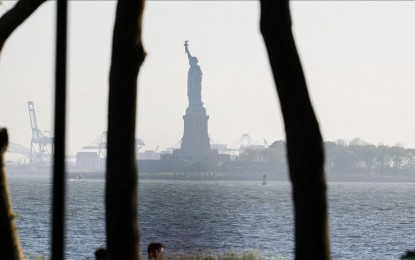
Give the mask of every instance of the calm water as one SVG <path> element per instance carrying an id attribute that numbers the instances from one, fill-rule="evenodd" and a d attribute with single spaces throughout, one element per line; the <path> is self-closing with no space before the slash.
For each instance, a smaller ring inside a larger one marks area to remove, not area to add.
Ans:
<path id="1" fill-rule="evenodd" d="M 204 182 L 178 181 L 147 181 L 140 181 L 140 230 L 142 249 L 151 241 L 159 241 L 164 243 L 168 252 L 186 251 L 193 252 L 197 250 L 217 253 L 225 251 L 237 252 L 252 249 L 262 253 L 263 259 L 274 259 L 278 256 L 293 259 L 293 228 L 292 205 L 290 194 L 290 184 L 286 182 L 271 182 L 266 186 L 262 186 L 260 182 Z M 396 259 L 408 249 L 415 249 L 415 184 L 371 183 L 329 183 L 329 207 L 332 259 Z M 93 253 L 96 248 L 105 245 L 104 234 L 104 181 L 87 181 L 85 182 L 68 182 L 67 231 L 67 259 L 93 259 Z M 11 177 L 9 181 L 14 207 L 19 216 L 17 222 L 23 248 L 27 255 L 34 254 L 49 255 L 50 217 L 50 180 L 46 178 Z"/>

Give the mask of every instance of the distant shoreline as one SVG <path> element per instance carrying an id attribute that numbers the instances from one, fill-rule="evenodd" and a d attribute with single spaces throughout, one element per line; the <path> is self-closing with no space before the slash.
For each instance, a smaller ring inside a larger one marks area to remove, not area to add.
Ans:
<path id="1" fill-rule="evenodd" d="M 184 175 L 176 175 L 172 172 L 154 173 L 143 173 L 139 172 L 139 180 L 178 180 L 201 181 L 256 181 L 261 182 L 263 177 L 263 173 L 254 173 L 248 174 L 244 173 L 240 174 L 230 173 L 196 173 Z M 326 182 L 377 182 L 400 183 L 415 183 L 415 176 L 382 176 L 376 175 L 372 176 L 368 175 L 357 175 L 335 174 L 326 174 Z M 91 179 L 104 179 L 105 175 L 103 171 L 88 172 L 67 172 L 67 179 L 75 179 L 81 176 L 86 180 Z M 31 172 L 26 172 L 8 171 L 8 177 L 11 178 L 17 177 L 40 178 L 51 177 L 51 171 Z M 288 173 L 267 173 L 267 181 L 289 181 Z"/>

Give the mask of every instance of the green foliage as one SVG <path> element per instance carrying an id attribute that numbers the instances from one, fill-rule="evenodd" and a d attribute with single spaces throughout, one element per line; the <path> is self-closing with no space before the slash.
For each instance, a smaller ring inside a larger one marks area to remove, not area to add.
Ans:
<path id="1" fill-rule="evenodd" d="M 357 138 L 347 143 L 341 142 L 340 144 L 331 142 L 326 142 L 325 144 L 327 160 L 326 168 L 328 172 L 348 174 L 355 173 L 368 174 L 385 175 L 398 174 L 415 173 L 415 149 L 406 149 L 401 146 L 389 146 L 381 144 L 376 146 Z"/>
<path id="2" fill-rule="evenodd" d="M 394 176 L 398 174 L 405 175 L 411 175 L 415 176 L 415 149 L 404 148 L 401 144 L 390 146 L 382 144 L 376 145 L 371 144 L 359 138 L 356 138 L 350 141 L 342 140 L 324 142 L 325 152 L 326 157 L 325 162 L 325 168 L 327 173 L 334 174 L 350 174 Z M 279 140 L 270 145 L 269 148 L 262 150 L 256 150 L 248 149 L 241 154 L 239 159 L 245 161 L 262 161 L 270 163 L 275 169 L 286 169 L 287 165 L 286 154 L 286 142 Z"/>
<path id="3" fill-rule="evenodd" d="M 241 253 L 231 252 L 222 253 L 218 255 L 215 255 L 208 252 L 192 253 L 190 254 L 182 252 L 183 253 L 165 254 L 163 257 L 164 260 L 220 260 L 255 260 L 262 259 L 260 255 L 257 251 L 246 251 Z M 280 260 L 285 259 L 285 258 L 278 256 L 274 258 L 271 259 L 275 259 Z"/>

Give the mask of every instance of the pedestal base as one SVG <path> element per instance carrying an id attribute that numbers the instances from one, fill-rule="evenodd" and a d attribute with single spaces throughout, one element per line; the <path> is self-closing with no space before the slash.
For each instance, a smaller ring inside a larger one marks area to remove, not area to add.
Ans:
<path id="1" fill-rule="evenodd" d="M 181 148 L 179 149 L 184 150 L 201 151 L 210 150 L 210 140 L 208 134 L 208 121 L 209 117 L 206 113 L 205 107 L 199 106 L 201 107 L 189 107 L 186 109 L 186 113 L 183 117 L 184 121 L 184 131 L 182 139 Z"/>

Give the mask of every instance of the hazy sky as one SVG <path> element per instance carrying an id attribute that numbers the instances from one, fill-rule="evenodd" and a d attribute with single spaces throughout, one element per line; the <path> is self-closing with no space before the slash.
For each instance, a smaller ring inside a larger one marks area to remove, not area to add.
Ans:
<path id="1" fill-rule="evenodd" d="M 259 31 L 259 3 L 255 1 L 178 1 L 148 1 L 145 9 L 143 38 L 147 56 L 139 75 L 139 97 L 137 134 L 146 144 L 145 149 L 154 149 L 158 144 L 163 150 L 179 142 L 183 133 L 183 117 L 187 104 L 186 87 L 188 63 L 183 44 L 184 40 L 189 40 L 191 54 L 197 56 L 203 73 L 202 98 L 209 116 L 209 135 L 220 143 L 231 144 L 244 133 L 248 133 L 261 144 L 265 138 L 269 143 L 284 138 L 284 128 L 263 41 Z M 371 1 L 293 1 L 291 5 L 294 33 L 313 102 L 325 140 L 348 139 L 359 137 L 376 144 L 380 142 L 387 144 L 403 143 L 408 147 L 415 147 L 414 99 L 415 93 L 415 2 Z M 0 58 L 0 125 L 8 128 L 11 141 L 29 147 L 31 135 L 27 101 L 34 101 L 40 129 L 52 131 L 54 81 L 55 1 L 48 1 L 19 28 L 6 43 Z M 69 7 L 68 128 L 68 153 L 74 154 L 106 130 L 108 79 L 115 1 L 71 1 Z M 0 8 L 1 14 L 13 5 L 7 0 Z"/>

